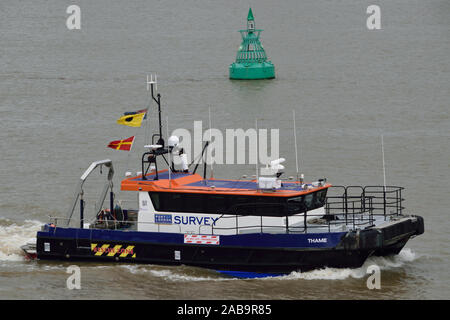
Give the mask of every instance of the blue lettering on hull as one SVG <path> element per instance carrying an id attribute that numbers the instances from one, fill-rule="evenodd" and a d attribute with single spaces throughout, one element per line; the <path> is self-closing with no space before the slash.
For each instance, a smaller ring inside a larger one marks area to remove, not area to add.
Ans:
<path id="1" fill-rule="evenodd" d="M 172 215 L 170 214 L 155 214 L 155 223 L 158 224 L 172 224 Z"/>
<path id="2" fill-rule="evenodd" d="M 214 226 L 216 222 L 219 218 L 208 217 L 188 216 L 176 216 L 178 215 L 174 216 L 174 224 L 193 225 L 203 225 Z"/>

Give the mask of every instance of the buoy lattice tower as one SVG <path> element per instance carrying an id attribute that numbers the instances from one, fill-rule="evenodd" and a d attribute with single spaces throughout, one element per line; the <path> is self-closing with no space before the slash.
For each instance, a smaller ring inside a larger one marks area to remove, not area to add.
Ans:
<path id="1" fill-rule="evenodd" d="M 255 22 L 251 7 L 247 17 L 247 29 L 239 31 L 242 37 L 242 42 L 237 53 L 235 62 L 230 65 L 229 70 L 229 75 L 230 79 L 268 79 L 275 78 L 275 69 L 273 63 L 268 60 L 266 53 L 260 41 L 260 35 L 263 30 L 261 29 L 255 29 Z"/>

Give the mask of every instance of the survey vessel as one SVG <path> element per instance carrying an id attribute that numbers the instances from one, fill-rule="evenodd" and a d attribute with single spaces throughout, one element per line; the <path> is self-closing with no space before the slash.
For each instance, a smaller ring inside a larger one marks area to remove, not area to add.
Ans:
<path id="1" fill-rule="evenodd" d="M 375 255 L 382 256 L 399 254 L 409 239 L 425 232 L 423 217 L 405 214 L 402 195 L 403 188 L 396 186 L 332 186 L 324 177 L 307 183 L 303 176 L 283 178 L 285 158 L 275 159 L 264 165 L 254 178 L 222 179 L 207 177 L 208 166 L 205 160 L 209 141 L 205 142 L 201 154 L 197 155 L 197 162 L 188 163 L 185 150 L 181 149 L 178 136 L 164 137 L 162 130 L 160 93 L 155 96 L 153 83 L 151 83 L 151 98 L 156 102 L 159 120 L 159 129 L 152 137 L 151 144 L 146 145 L 139 164 L 140 172 L 129 174 L 121 181 L 120 190 L 137 194 L 135 206 L 123 208 L 113 187 L 114 166 L 110 159 L 93 162 L 80 178 L 66 216 L 54 217 L 37 232 L 36 242 L 25 245 L 23 249 L 29 256 L 44 260 L 80 260 L 116 263 L 139 263 L 169 265 L 183 265 L 201 267 L 238 277 L 262 277 L 326 267 L 343 268 L 360 267 L 368 257 Z M 90 174 L 100 168 L 107 169 L 106 180 L 94 212 L 87 212 L 83 187 Z"/>

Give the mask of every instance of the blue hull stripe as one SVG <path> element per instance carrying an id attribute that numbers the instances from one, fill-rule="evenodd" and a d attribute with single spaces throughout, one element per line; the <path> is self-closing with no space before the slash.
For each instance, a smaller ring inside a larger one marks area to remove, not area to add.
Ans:
<path id="1" fill-rule="evenodd" d="M 276 248 L 330 248 L 335 247 L 347 232 L 333 232 L 331 233 L 289 234 L 278 234 L 258 233 L 235 235 L 220 235 L 220 246 L 253 247 Z M 180 244 L 184 244 L 184 234 L 174 233 L 152 232 L 110 230 L 70 228 L 56 228 L 46 225 L 44 230 L 37 233 L 37 237 L 63 238 L 70 239 L 92 239 L 96 241 L 115 241 L 159 243 Z"/>

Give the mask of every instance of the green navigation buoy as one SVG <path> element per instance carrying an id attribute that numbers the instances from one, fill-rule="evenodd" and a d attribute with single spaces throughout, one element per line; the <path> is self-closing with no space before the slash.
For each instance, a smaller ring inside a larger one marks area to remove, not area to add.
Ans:
<path id="1" fill-rule="evenodd" d="M 250 7 L 247 19 L 247 30 L 239 30 L 242 37 L 242 42 L 237 53 L 235 62 L 230 65 L 229 70 L 229 75 L 230 79 L 268 79 L 275 78 L 275 68 L 271 61 L 267 61 L 267 56 L 263 47 L 259 39 L 260 34 L 263 30 L 259 29 L 255 29 L 255 24 L 253 14 Z"/>

